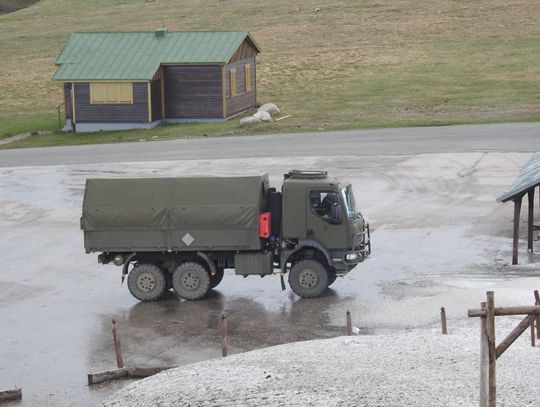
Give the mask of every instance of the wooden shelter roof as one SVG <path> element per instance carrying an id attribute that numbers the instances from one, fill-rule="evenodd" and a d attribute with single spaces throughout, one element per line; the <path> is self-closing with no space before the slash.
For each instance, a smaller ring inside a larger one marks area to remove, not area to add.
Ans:
<path id="1" fill-rule="evenodd" d="M 521 169 L 520 173 L 512 183 L 501 196 L 497 198 L 497 202 L 504 202 L 522 197 L 527 191 L 540 185 L 540 151 L 531 156 L 531 157 L 525 166 Z"/>

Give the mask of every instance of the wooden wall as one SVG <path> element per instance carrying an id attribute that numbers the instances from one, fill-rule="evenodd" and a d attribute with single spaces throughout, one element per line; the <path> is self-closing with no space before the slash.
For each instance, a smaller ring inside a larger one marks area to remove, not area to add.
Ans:
<path id="1" fill-rule="evenodd" d="M 258 52 L 256 48 L 252 45 L 250 41 L 246 39 L 240 46 L 233 56 L 229 62 L 229 63 L 233 63 L 238 61 L 252 58 L 256 56 Z"/>
<path id="2" fill-rule="evenodd" d="M 162 118 L 161 99 L 161 83 L 160 79 L 151 82 L 151 92 L 152 114 L 152 121 L 158 120 Z"/>
<path id="3" fill-rule="evenodd" d="M 71 93 L 71 84 L 69 83 L 65 83 L 63 84 L 65 103 L 65 117 L 66 119 L 70 119 L 72 118 L 72 114 Z"/>
<path id="4" fill-rule="evenodd" d="M 76 123 L 148 123 L 148 104 L 147 83 L 133 83 L 133 104 L 90 104 L 89 83 L 74 83 L 75 92 Z"/>
<path id="5" fill-rule="evenodd" d="M 225 81 L 226 91 L 227 117 L 228 117 L 249 109 L 255 107 L 256 103 L 256 74 L 255 57 L 236 61 L 225 66 Z M 251 90 L 247 92 L 245 90 L 244 77 L 244 67 L 247 63 L 251 65 Z M 230 87 L 230 77 L 229 70 L 236 68 L 236 96 L 231 96 Z"/>
<path id="6" fill-rule="evenodd" d="M 223 118 L 223 103 L 221 81 L 221 66 L 217 65 L 181 65 L 176 66 L 163 66 L 164 75 L 165 111 L 165 119 L 200 118 Z"/>

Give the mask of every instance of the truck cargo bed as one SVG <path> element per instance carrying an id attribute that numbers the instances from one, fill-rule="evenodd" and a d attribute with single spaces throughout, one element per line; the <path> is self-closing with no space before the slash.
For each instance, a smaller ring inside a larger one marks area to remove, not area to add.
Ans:
<path id="1" fill-rule="evenodd" d="M 231 177 L 140 178 L 106 179 L 87 179 L 84 197 L 81 225 L 84 229 L 85 252 L 126 251 L 185 251 L 210 250 L 258 250 L 262 247 L 258 229 L 258 217 L 267 207 L 268 176 L 264 174 L 257 176 Z"/>

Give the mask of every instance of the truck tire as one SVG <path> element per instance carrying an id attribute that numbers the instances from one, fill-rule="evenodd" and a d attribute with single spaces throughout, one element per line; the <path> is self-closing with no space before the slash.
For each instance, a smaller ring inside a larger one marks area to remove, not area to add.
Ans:
<path id="1" fill-rule="evenodd" d="M 315 260 L 301 260 L 292 266 L 288 279 L 291 289 L 299 296 L 305 298 L 318 297 L 328 288 L 328 273 L 326 269 L 322 264 Z"/>
<path id="2" fill-rule="evenodd" d="M 328 271 L 328 284 L 327 286 L 329 287 L 336 281 L 337 277 L 336 270 L 333 268 Z"/>
<path id="3" fill-rule="evenodd" d="M 216 268 L 216 273 L 213 277 L 210 273 L 210 283 L 209 288 L 212 289 L 218 286 L 222 280 L 224 275 L 224 269 L 222 268 Z"/>
<path id="4" fill-rule="evenodd" d="M 190 300 L 196 300 L 204 297 L 210 289 L 210 276 L 206 269 L 201 264 L 194 262 L 184 262 L 174 271 L 172 280 L 173 288 L 176 294 L 185 299 Z"/>
<path id="5" fill-rule="evenodd" d="M 136 265 L 134 269 L 128 274 L 127 284 L 130 292 L 134 297 L 141 301 L 154 301 L 159 299 L 163 295 L 167 288 L 167 283 L 164 273 L 157 266 L 146 263 Z"/>

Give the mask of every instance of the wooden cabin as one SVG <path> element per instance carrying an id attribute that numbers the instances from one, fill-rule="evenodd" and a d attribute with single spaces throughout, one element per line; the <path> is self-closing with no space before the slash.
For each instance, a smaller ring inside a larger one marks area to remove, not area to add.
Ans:
<path id="1" fill-rule="evenodd" d="M 79 33 L 72 33 L 56 61 L 58 68 L 52 79 L 62 82 L 65 101 L 65 125 L 64 130 L 82 132 L 154 127 L 161 123 L 226 120 L 254 107 L 256 103 L 256 56 L 261 50 L 248 32 L 169 32 L 165 27 L 152 32 Z"/>

